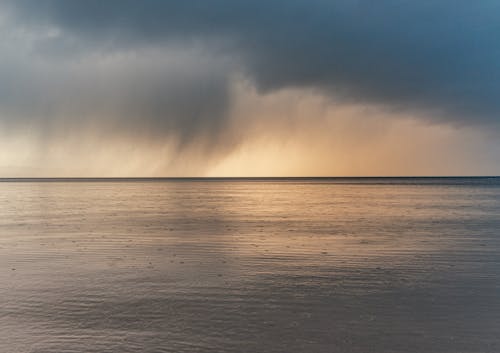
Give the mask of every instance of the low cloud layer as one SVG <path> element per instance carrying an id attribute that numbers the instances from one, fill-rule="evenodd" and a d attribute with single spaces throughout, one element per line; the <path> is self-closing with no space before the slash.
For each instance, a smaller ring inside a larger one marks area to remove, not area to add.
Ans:
<path id="1" fill-rule="evenodd" d="M 156 149 L 155 158 L 163 159 L 157 168 L 164 174 L 181 159 L 171 156 L 182 153 L 204 167 L 179 169 L 197 173 L 217 164 L 258 136 L 294 136 L 296 125 L 316 131 L 332 128 L 325 113 L 338 106 L 366 107 L 366 114 L 357 114 L 357 126 L 379 124 L 379 129 L 388 130 L 393 121 L 415 119 L 424 124 L 488 131 L 496 137 L 500 123 L 500 102 L 497 98 L 500 88 L 500 51 L 496 39 L 500 34 L 500 5 L 494 1 L 363 1 L 341 0 L 253 1 L 85 0 L 5 0 L 0 5 L 0 125 L 7 133 L 32 137 L 42 154 L 48 154 L 55 144 L 80 137 L 80 144 L 90 141 L 102 147 L 114 140 Z M 242 82 L 263 99 L 289 90 L 319 97 L 325 110 L 308 113 L 306 122 L 292 119 L 297 113 L 280 111 L 268 115 L 265 121 L 252 112 L 259 107 L 247 107 L 248 113 L 239 112 Z M 364 143 L 363 139 L 351 131 L 353 143 Z M 389 119 L 375 119 L 385 113 Z M 168 150 L 165 157 L 158 151 Z"/>

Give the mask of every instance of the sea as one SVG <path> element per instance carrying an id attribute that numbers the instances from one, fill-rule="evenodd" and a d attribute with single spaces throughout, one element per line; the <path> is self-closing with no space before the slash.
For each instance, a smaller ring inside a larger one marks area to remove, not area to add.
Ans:
<path id="1" fill-rule="evenodd" d="M 312 353 L 318 352 L 387 353 L 500 353 L 500 178 L 496 177 L 450 178 L 323 178 L 33 179 L 0 179 L 0 353 L 128 353 L 187 352 Z"/>

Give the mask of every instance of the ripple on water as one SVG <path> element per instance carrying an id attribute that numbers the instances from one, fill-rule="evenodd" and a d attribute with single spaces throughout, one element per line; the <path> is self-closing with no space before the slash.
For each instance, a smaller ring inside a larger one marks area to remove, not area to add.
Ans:
<path id="1" fill-rule="evenodd" d="M 333 180 L 206 182 L 62 182 L 0 183 L 0 352 L 311 352 L 500 352 L 500 251 L 498 233 L 500 226 L 500 180 L 447 182 L 412 179 L 404 182 L 337 182 Z"/>

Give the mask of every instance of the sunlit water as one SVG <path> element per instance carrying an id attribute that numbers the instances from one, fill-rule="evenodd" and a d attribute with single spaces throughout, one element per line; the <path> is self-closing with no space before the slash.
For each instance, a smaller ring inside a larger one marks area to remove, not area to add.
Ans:
<path id="1" fill-rule="evenodd" d="M 458 353 L 500 352 L 500 179 L 345 179 L 170 181 L 0 182 L 0 353 L 47 352 L 306 352 L 425 352 Z"/>

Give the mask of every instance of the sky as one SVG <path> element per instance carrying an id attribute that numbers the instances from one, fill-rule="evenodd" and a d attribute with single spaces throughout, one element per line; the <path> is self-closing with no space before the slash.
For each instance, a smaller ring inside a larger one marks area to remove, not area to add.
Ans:
<path id="1" fill-rule="evenodd" d="M 185 0 L 0 0 L 0 177 L 269 176 L 349 176 L 500 175 L 500 2 L 489 0 L 376 0 Z"/>

